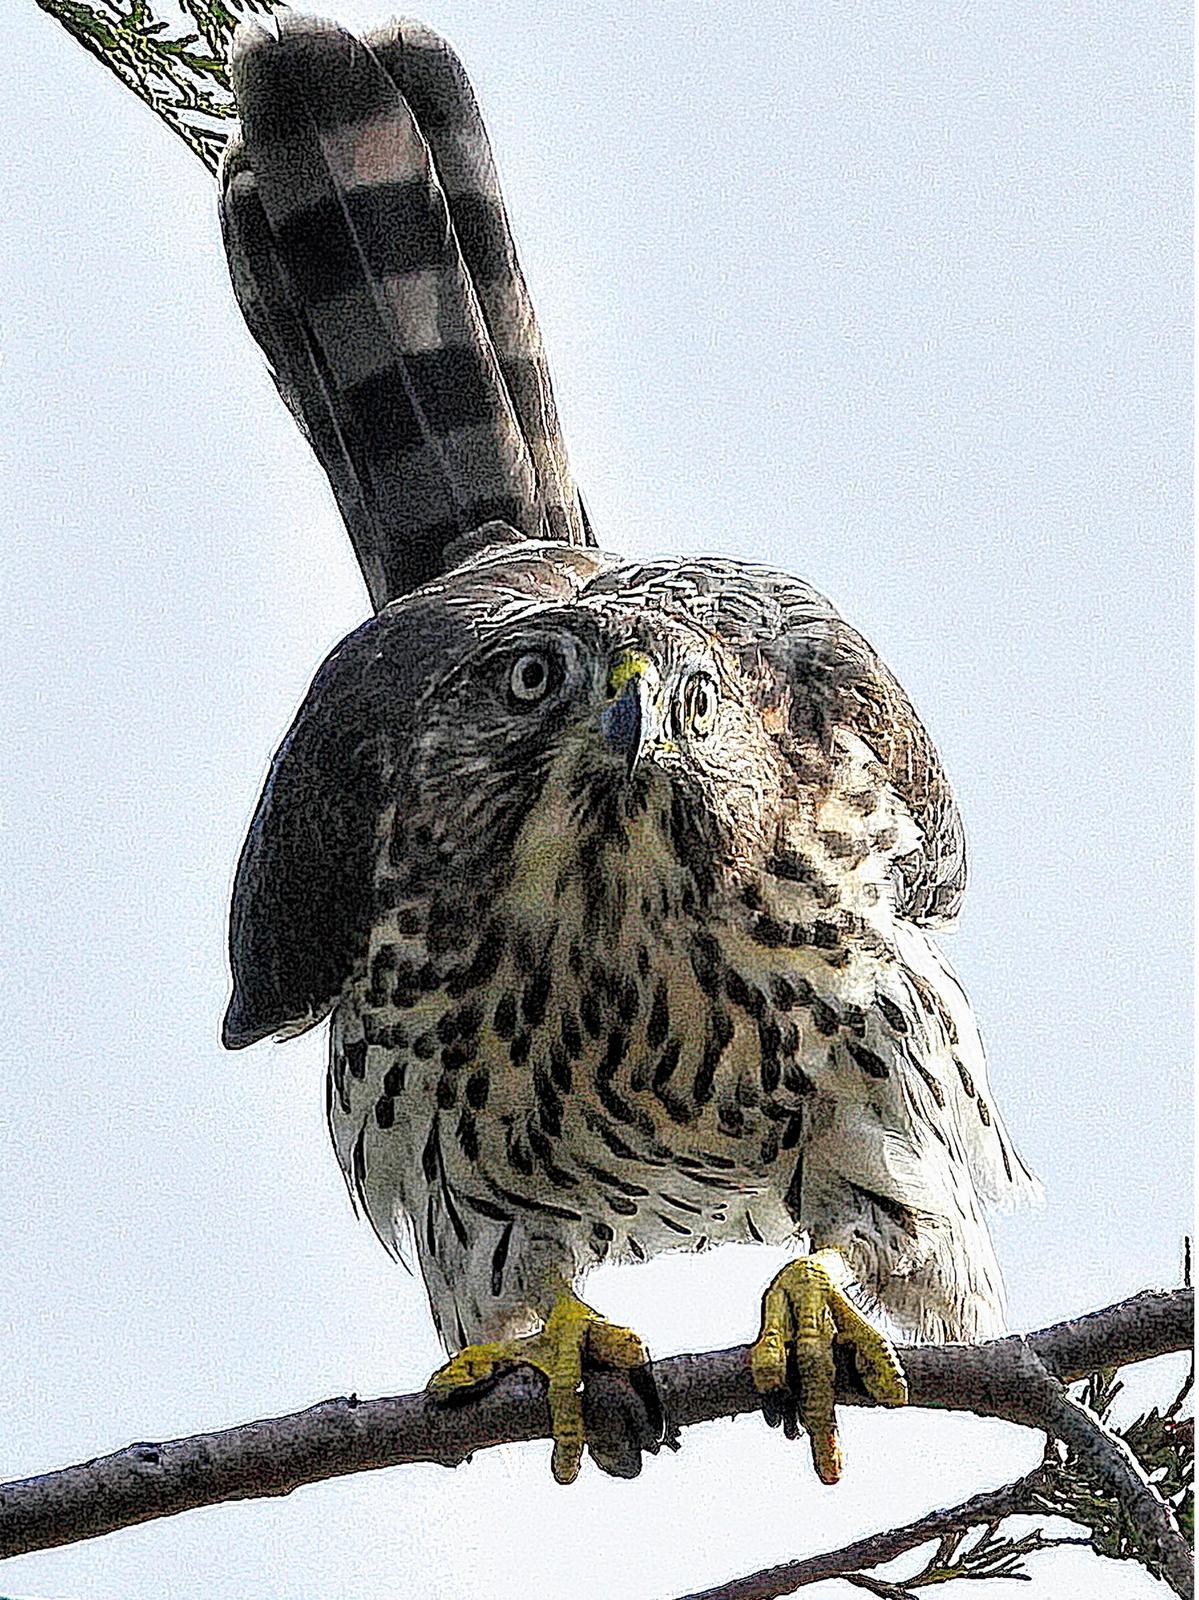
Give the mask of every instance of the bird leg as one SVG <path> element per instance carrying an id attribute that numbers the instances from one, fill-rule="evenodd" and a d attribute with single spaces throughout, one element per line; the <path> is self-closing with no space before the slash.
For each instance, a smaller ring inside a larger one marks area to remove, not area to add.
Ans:
<path id="1" fill-rule="evenodd" d="M 834 1343 L 850 1346 L 863 1386 L 878 1403 L 892 1407 L 907 1403 L 907 1384 L 891 1342 L 856 1310 L 841 1287 L 851 1276 L 842 1255 L 828 1248 L 797 1259 L 779 1271 L 763 1297 L 761 1329 L 750 1350 L 750 1370 L 769 1422 L 783 1421 L 789 1436 L 794 1436 L 797 1419 L 809 1435 L 815 1470 L 824 1484 L 837 1483 L 842 1465 L 834 1408 L 835 1384 Z"/>
<path id="2" fill-rule="evenodd" d="M 634 1332 L 609 1322 L 564 1286 L 538 1333 L 499 1341 L 469 1345 L 452 1358 L 429 1379 L 428 1390 L 443 1398 L 492 1379 L 504 1370 L 519 1364 L 529 1365 L 546 1376 L 553 1442 L 552 1470 L 555 1480 L 563 1485 L 574 1481 L 578 1474 L 585 1442 L 582 1383 L 586 1366 L 609 1367 L 632 1376 L 649 1364 L 646 1346 Z"/>

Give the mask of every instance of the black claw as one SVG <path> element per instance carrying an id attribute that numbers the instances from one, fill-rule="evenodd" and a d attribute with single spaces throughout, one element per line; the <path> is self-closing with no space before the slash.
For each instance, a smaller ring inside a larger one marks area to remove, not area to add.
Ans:
<path id="1" fill-rule="evenodd" d="M 622 1373 L 606 1368 L 591 1370 L 585 1379 L 583 1395 L 584 1423 L 589 1453 L 603 1472 L 622 1478 L 635 1478 L 641 1471 L 644 1453 L 656 1454 L 664 1444 L 677 1449 L 677 1431 L 667 1423 L 650 1364 Z"/>
<path id="2" fill-rule="evenodd" d="M 642 1366 L 629 1370 L 628 1377 L 632 1388 L 640 1400 L 645 1412 L 648 1429 L 646 1448 L 655 1454 L 663 1445 L 673 1450 L 679 1449 L 679 1431 L 667 1414 L 661 1399 L 652 1362 L 647 1362 Z"/>
<path id="3" fill-rule="evenodd" d="M 589 1452 L 599 1468 L 610 1475 L 625 1478 L 637 1477 L 641 1469 L 645 1416 L 637 1396 L 618 1374 L 606 1370 L 590 1373 L 585 1381 L 583 1395 L 584 1427 Z"/>
<path id="4" fill-rule="evenodd" d="M 622 1433 L 622 1429 L 633 1425 L 630 1419 L 623 1419 L 614 1428 L 611 1420 L 597 1432 L 593 1430 L 588 1436 L 588 1450 L 596 1465 L 606 1474 L 624 1479 L 636 1478 L 642 1470 L 642 1452 L 636 1440 Z"/>
<path id="5" fill-rule="evenodd" d="M 761 1408 L 766 1421 L 772 1427 L 781 1427 L 786 1438 L 790 1440 L 797 1438 L 800 1432 L 797 1395 L 794 1387 L 765 1392 L 761 1397 Z"/>
<path id="6" fill-rule="evenodd" d="M 785 1437 L 791 1440 L 798 1438 L 804 1431 L 799 1420 L 799 1401 L 801 1397 L 801 1387 L 793 1348 L 789 1348 L 787 1353 L 786 1388 L 765 1392 L 761 1397 L 761 1409 L 766 1422 L 773 1427 L 782 1427 Z M 856 1368 L 852 1348 L 837 1342 L 834 1347 L 837 1389 L 868 1395 Z"/>
<path id="7" fill-rule="evenodd" d="M 833 1348 L 837 1387 L 838 1391 L 845 1390 L 870 1399 L 869 1393 L 859 1374 L 852 1346 L 839 1342 L 835 1342 Z"/>

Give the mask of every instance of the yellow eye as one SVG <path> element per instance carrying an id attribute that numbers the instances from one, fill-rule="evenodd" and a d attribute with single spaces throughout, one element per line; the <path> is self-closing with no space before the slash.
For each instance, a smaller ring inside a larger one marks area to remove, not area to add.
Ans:
<path id="1" fill-rule="evenodd" d="M 681 698 L 682 721 L 684 728 L 694 735 L 706 735 L 715 725 L 718 691 L 716 682 L 709 673 L 698 671 L 691 675 L 683 686 Z"/>

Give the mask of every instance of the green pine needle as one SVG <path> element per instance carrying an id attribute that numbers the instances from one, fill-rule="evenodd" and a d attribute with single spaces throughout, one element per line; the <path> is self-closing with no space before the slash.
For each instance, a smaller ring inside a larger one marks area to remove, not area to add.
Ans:
<path id="1" fill-rule="evenodd" d="M 237 25 L 251 16 L 268 14 L 278 8 L 282 0 L 179 0 L 171 15 L 143 0 L 35 0 L 39 5 L 155 112 L 214 173 L 236 112 L 227 72 L 228 54 Z"/>

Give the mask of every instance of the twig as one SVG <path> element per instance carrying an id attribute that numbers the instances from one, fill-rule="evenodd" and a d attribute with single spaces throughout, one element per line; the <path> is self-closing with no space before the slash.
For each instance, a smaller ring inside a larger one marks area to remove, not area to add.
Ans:
<path id="1" fill-rule="evenodd" d="M 763 1570 L 688 1596 L 682 1600 L 774 1600 L 798 1589 L 834 1578 L 867 1577 L 855 1569 L 877 1567 L 935 1539 L 959 1534 L 981 1523 L 989 1523 L 1038 1510 L 1035 1494 L 1041 1483 L 1042 1469 L 1038 1470 L 1000 1489 L 981 1494 L 953 1508 L 933 1512 L 910 1524 L 869 1535 L 842 1548 Z M 892 1586 L 892 1593 L 906 1593 L 902 1584 Z"/>
<path id="2" fill-rule="evenodd" d="M 456 1465 L 491 1445 L 548 1437 L 549 1417 L 541 1382 L 519 1370 L 467 1407 L 445 1406 L 422 1394 L 360 1402 L 355 1397 L 330 1400 L 298 1413 L 161 1444 L 137 1444 L 103 1458 L 0 1487 L 0 1558 L 68 1543 L 162 1516 L 225 1500 L 287 1494 L 301 1485 L 350 1472 L 419 1461 Z M 918 1346 L 904 1351 L 912 1405 L 970 1411 L 1040 1428 L 1042 1418 L 1023 1392 L 1028 1360 L 1034 1354 L 1052 1375 L 1067 1382 L 1102 1365 L 1120 1365 L 1188 1348 L 1193 1332 L 1193 1291 L 1148 1292 L 1084 1318 L 981 1346 Z M 761 1405 L 749 1375 L 746 1346 L 672 1358 L 655 1364 L 661 1396 L 678 1427 L 758 1410 Z M 850 1370 L 841 1369 L 837 1397 L 842 1404 L 871 1404 Z M 592 1379 L 593 1404 L 601 1410 L 618 1404 L 614 1381 L 601 1372 Z"/>
<path id="3" fill-rule="evenodd" d="M 882 1600 L 916 1600 L 910 1590 L 898 1584 L 893 1584 L 864 1573 L 845 1574 L 845 1581 L 851 1585 L 865 1590 Z"/>

